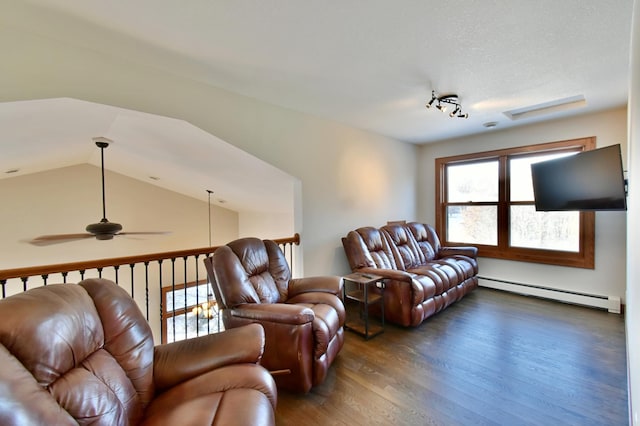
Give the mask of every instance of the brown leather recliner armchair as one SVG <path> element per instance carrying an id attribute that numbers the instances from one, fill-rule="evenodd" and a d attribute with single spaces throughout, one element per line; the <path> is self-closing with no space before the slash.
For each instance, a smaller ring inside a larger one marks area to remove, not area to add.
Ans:
<path id="1" fill-rule="evenodd" d="M 262 364 L 271 371 L 285 373 L 274 375 L 278 387 L 294 391 L 308 392 L 310 388 L 323 382 L 332 363 L 343 346 L 344 336 L 345 309 L 340 297 L 342 290 L 342 278 L 334 276 L 297 278 L 292 279 L 289 267 L 282 251 L 274 241 L 255 238 L 243 238 L 218 248 L 205 262 L 210 280 L 222 311 L 223 324 L 228 329 L 251 323 L 258 322 L 264 327 L 266 340 Z"/>
<path id="2" fill-rule="evenodd" d="M 264 334 L 260 326 L 256 325 L 154 347 L 151 329 L 132 298 L 114 283 L 103 279 L 88 279 L 77 284 L 55 284 L 37 288 L 0 300 L 0 424 L 5 425 L 165 425 L 189 424 L 194 425 L 273 425 L 277 396 L 275 384 L 268 371 L 258 364 L 263 350 Z"/>

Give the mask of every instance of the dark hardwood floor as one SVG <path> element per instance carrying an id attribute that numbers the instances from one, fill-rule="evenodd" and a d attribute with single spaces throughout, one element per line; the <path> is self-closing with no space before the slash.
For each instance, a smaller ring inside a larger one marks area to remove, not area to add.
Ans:
<path id="1" fill-rule="evenodd" d="M 454 305 L 427 320 L 420 327 L 407 329 L 387 324 L 384 333 L 368 341 L 347 330 L 345 337 L 345 345 L 331 369 L 327 381 L 303 396 L 280 391 L 276 417 L 278 425 L 609 425 L 628 425 L 625 335 L 623 316 L 598 310 L 512 294 L 484 288 L 479 288 Z"/>

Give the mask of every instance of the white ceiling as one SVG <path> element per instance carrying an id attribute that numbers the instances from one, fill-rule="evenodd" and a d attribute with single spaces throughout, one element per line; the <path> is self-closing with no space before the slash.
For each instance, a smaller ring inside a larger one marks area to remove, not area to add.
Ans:
<path id="1" fill-rule="evenodd" d="M 627 97 L 632 0 L 490 0 L 478 1 L 388 0 L 306 1 L 294 0 L 178 1 L 170 0 L 28 0 L 29 7 L 40 12 L 39 19 L 27 20 L 23 14 L 17 25 L 37 33 L 118 55 L 273 104 L 317 115 L 404 141 L 420 144 L 487 131 L 483 123 L 496 121 L 498 129 L 626 105 Z M 144 149 L 160 146 L 168 152 L 175 148 L 176 141 L 157 137 L 154 118 L 135 128 L 118 117 L 116 126 L 123 135 L 133 131 Z M 512 121 L 503 112 L 581 95 L 587 100 L 577 109 L 562 109 Z M 434 89 L 440 94 L 457 93 L 469 119 L 452 118 L 424 106 Z M 68 162 L 86 161 L 87 151 L 78 152 L 71 142 L 59 152 L 77 155 Z M 61 120 L 48 123 L 51 132 L 66 132 Z M 0 132 L 5 132 L 12 122 L 1 121 Z M 119 114 L 110 109 L 107 120 Z M 136 160 L 147 155 L 138 151 Z"/>

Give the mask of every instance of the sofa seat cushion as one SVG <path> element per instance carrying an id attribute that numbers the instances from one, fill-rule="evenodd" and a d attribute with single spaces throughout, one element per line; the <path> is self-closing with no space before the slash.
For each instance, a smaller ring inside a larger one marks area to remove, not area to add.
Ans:
<path id="1" fill-rule="evenodd" d="M 465 280 L 459 278 L 458 268 L 455 267 L 444 262 L 432 262 L 428 264 L 411 270 L 409 272 L 419 275 L 429 276 L 436 284 L 436 291 L 435 295 L 440 295 Z"/>
<path id="2" fill-rule="evenodd" d="M 415 288 L 416 284 L 420 290 L 419 292 L 415 291 L 413 292 L 419 297 L 415 297 L 412 301 L 412 305 L 417 305 L 435 296 L 438 292 L 438 286 L 439 282 L 438 277 L 433 275 L 424 273 L 413 275 L 412 280 Z"/>
<path id="3" fill-rule="evenodd" d="M 478 264 L 477 259 L 464 255 L 454 255 L 443 259 L 448 261 L 453 260 L 462 267 L 465 272 L 465 279 L 473 277 L 478 274 Z"/>
<path id="4" fill-rule="evenodd" d="M 181 402 L 177 404 L 172 403 L 154 411 L 154 414 L 144 420 L 142 426 L 171 425 L 200 425 L 204 426 L 240 424 L 249 425 L 269 425 L 274 423 L 275 419 L 272 407 L 264 395 L 258 391 L 249 389 L 233 389 L 228 391 L 205 395 Z M 152 406 L 158 405 L 152 402 Z M 251 407 L 250 411 L 245 407 Z"/>
<path id="5" fill-rule="evenodd" d="M 440 295 L 445 291 L 446 291 L 449 284 L 445 274 L 439 273 L 430 266 L 423 266 L 418 268 L 414 268 L 408 271 L 414 275 L 414 281 L 422 284 L 423 288 L 423 293 L 421 296 L 421 300 L 416 300 L 416 304 L 433 297 Z"/>
<path id="6" fill-rule="evenodd" d="M 477 267 L 471 261 L 467 261 L 464 257 L 450 257 L 442 258 L 431 262 L 434 263 L 445 264 L 451 266 L 449 267 L 454 268 L 458 276 L 457 281 L 462 282 L 476 275 L 477 273 L 476 271 Z"/>
<path id="7" fill-rule="evenodd" d="M 211 371 L 184 382 L 157 396 L 147 409 L 143 425 L 171 425 L 178 424 L 201 425 L 245 424 L 273 424 L 274 420 L 273 408 L 277 402 L 277 392 L 268 372 L 257 364 L 234 364 Z M 246 421 L 238 421 L 243 417 L 250 416 Z M 234 419 L 225 423 L 224 419 Z M 252 407 L 246 411 L 245 407 Z"/>

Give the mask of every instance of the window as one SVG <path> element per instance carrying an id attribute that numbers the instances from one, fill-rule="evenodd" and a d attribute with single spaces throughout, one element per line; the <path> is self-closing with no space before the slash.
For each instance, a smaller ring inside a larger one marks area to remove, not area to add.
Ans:
<path id="1" fill-rule="evenodd" d="M 595 137 L 591 137 L 474 154 L 436 159 L 436 228 L 445 245 L 473 245 L 479 248 L 479 256 L 587 268 L 594 268 L 594 249 L 595 217 L 593 212 L 539 212 L 535 210 L 530 167 L 532 163 L 568 155 L 595 148 Z"/>
<path id="2" fill-rule="evenodd" d="M 180 284 L 162 288 L 163 318 L 163 342 L 168 343 L 213 333 L 217 333 L 222 326 L 218 320 L 218 310 L 211 286 L 208 282 Z"/>

